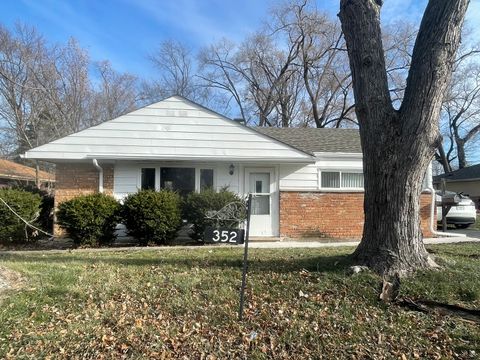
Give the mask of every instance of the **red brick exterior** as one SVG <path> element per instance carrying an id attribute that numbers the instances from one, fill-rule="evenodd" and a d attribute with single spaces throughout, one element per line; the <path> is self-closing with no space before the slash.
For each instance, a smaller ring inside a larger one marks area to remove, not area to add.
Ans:
<path id="1" fill-rule="evenodd" d="M 90 194 L 98 192 L 99 186 L 99 171 L 91 164 L 84 164 L 80 163 L 74 164 L 58 163 L 56 166 L 55 203 L 55 209 L 62 202 L 66 201 L 80 195 Z M 112 164 L 102 164 L 103 172 L 103 179 L 104 193 L 111 195 L 113 195 L 114 168 Z M 56 224 L 54 227 L 54 235 L 59 236 L 64 234 L 60 228 Z"/>
<path id="2" fill-rule="evenodd" d="M 360 192 L 289 192 L 280 192 L 280 236 L 286 238 L 323 238 L 346 239 L 360 239 L 362 235 L 364 218 L 363 205 L 364 194 Z M 424 237 L 430 237 L 429 224 L 430 206 L 431 198 L 430 194 L 421 194 L 421 221 Z"/>

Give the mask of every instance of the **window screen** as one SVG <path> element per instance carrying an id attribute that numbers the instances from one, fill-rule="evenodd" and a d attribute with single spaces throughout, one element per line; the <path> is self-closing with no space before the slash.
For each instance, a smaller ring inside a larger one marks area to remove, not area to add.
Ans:
<path id="1" fill-rule="evenodd" d="M 214 175 L 213 173 L 213 169 L 200 169 L 200 191 L 202 191 L 208 189 L 213 189 L 214 184 L 213 183 L 213 179 Z"/>
<path id="2" fill-rule="evenodd" d="M 155 168 L 142 168 L 141 171 L 141 189 L 144 190 L 155 190 Z"/>
<path id="3" fill-rule="evenodd" d="M 321 187 L 324 188 L 339 188 L 340 186 L 340 172 L 326 172 L 322 171 L 321 174 Z"/>
<path id="4" fill-rule="evenodd" d="M 341 187 L 344 188 L 363 188 L 364 186 L 364 178 L 362 173 L 350 173 L 342 172 L 341 177 Z"/>

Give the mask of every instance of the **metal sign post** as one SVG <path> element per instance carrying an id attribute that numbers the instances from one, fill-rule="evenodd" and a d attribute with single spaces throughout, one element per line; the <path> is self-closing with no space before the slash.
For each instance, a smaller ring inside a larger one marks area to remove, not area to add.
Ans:
<path id="1" fill-rule="evenodd" d="M 239 312 L 238 314 L 240 322 L 243 320 L 244 296 L 246 285 L 246 280 L 248 268 L 248 250 L 250 227 L 251 204 L 252 200 L 252 194 L 249 193 L 247 203 L 247 213 L 245 231 L 244 250 L 243 265 L 242 278 L 242 282 L 240 292 L 240 298 Z"/>
<path id="2" fill-rule="evenodd" d="M 240 300 L 238 316 L 240 321 L 243 320 L 243 313 L 248 267 L 248 248 L 250 228 L 250 220 L 252 200 L 252 194 L 248 194 L 247 203 L 239 202 L 233 202 L 226 205 L 221 210 L 208 212 L 206 218 L 216 222 L 216 226 L 207 226 L 204 233 L 204 240 L 206 243 L 231 244 L 244 244 L 243 268 L 242 275 L 242 282 L 240 292 Z M 242 218 L 244 221 L 244 229 L 233 228 L 233 223 L 240 223 Z M 230 226 L 226 227 L 221 226 L 221 222 L 226 223 L 230 223 Z"/>

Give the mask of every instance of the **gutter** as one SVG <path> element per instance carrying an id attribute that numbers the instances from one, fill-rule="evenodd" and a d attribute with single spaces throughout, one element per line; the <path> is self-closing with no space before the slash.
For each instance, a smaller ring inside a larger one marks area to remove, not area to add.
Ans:
<path id="1" fill-rule="evenodd" d="M 437 231 L 437 220 L 435 216 L 436 202 L 436 193 L 432 183 L 433 178 L 432 173 L 432 161 L 428 166 L 426 175 L 427 179 L 427 186 L 426 188 L 430 191 L 431 195 L 430 217 L 429 228 L 430 232 L 434 235 L 442 237 L 466 237 L 466 235 L 462 234 L 443 232 Z"/>
<path id="2" fill-rule="evenodd" d="M 92 159 L 93 164 L 96 169 L 98 170 L 99 174 L 99 190 L 98 188 L 99 193 L 103 193 L 104 192 L 103 183 L 103 169 L 98 163 L 97 159 Z"/>

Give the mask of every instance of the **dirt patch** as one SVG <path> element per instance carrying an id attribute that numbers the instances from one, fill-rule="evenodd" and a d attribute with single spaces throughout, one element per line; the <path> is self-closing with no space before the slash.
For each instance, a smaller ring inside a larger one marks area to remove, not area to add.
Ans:
<path id="1" fill-rule="evenodd" d="M 6 268 L 0 266 L 0 299 L 6 290 L 14 290 L 19 289 L 23 286 L 25 282 L 23 278 L 19 273 Z"/>

